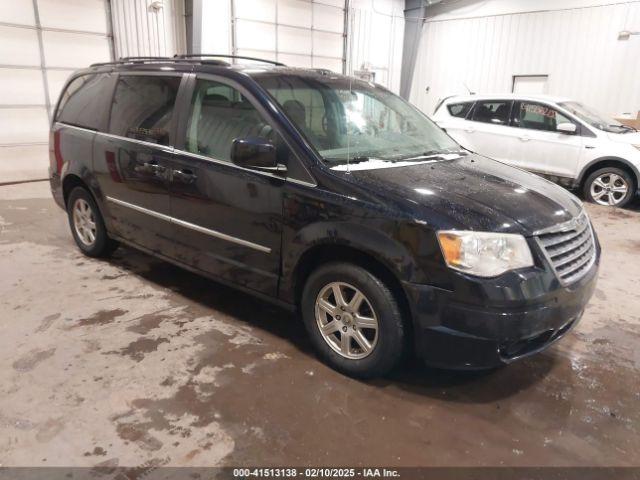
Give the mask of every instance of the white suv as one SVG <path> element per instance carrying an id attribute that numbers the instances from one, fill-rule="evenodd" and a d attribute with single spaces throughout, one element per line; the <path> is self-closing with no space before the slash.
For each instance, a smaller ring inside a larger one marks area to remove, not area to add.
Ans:
<path id="1" fill-rule="evenodd" d="M 640 185 L 640 132 L 599 114 L 583 104 L 568 99 L 537 95 L 508 95 L 476 95 L 450 97 L 439 103 L 432 118 L 459 143 L 470 150 L 539 174 L 570 188 L 581 188 L 588 200 L 604 205 L 624 206 L 633 198 Z"/>

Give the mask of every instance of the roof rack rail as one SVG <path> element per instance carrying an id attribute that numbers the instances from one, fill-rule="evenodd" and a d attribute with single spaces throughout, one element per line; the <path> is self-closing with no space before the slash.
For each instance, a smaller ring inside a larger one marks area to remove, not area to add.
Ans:
<path id="1" fill-rule="evenodd" d="M 322 75 L 326 76 L 330 75 L 334 75 L 337 73 L 327 68 L 312 68 L 309 70 L 312 70 Z"/>
<path id="2" fill-rule="evenodd" d="M 115 61 L 95 63 L 90 65 L 91 67 L 115 65 L 120 65 L 128 63 L 135 63 L 140 64 L 158 62 L 178 62 L 191 63 L 199 61 L 197 58 L 184 58 L 176 56 L 172 57 L 148 56 L 133 56 L 129 57 L 122 57 Z M 228 63 L 221 60 L 216 62 L 215 60 L 210 62 L 222 65 L 229 65 Z"/>
<path id="3" fill-rule="evenodd" d="M 124 62 L 142 61 L 151 60 L 171 60 L 171 57 L 163 56 L 128 56 L 126 57 L 120 57 L 117 61 Z"/>
<path id="4" fill-rule="evenodd" d="M 278 66 L 286 66 L 285 64 L 276 61 L 254 57 L 237 55 L 221 54 L 213 54 L 201 53 L 199 54 L 179 54 L 174 55 L 174 58 L 181 59 L 203 58 L 207 58 L 211 57 L 216 58 L 221 58 L 238 59 L 255 61 L 272 64 Z"/>

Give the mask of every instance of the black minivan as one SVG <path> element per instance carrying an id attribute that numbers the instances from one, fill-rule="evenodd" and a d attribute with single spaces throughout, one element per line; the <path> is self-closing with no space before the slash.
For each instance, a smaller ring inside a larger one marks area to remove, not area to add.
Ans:
<path id="1" fill-rule="evenodd" d="M 68 212 L 71 231 L 79 248 L 88 256 L 107 256 L 120 242 L 300 312 L 315 348 L 327 363 L 346 374 L 361 377 L 382 376 L 413 351 L 430 365 L 460 369 L 493 368 L 543 350 L 576 326 L 595 288 L 600 252 L 598 240 L 580 201 L 562 188 L 532 174 L 464 150 L 418 110 L 381 86 L 322 70 L 289 68 L 278 63 L 216 55 L 167 58 L 128 58 L 75 72 L 64 88 L 52 121 L 50 149 L 50 182 L 55 201 Z"/>

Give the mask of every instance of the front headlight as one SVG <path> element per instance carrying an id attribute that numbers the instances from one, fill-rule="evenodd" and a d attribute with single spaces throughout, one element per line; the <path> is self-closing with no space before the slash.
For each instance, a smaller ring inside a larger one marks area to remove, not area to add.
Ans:
<path id="1" fill-rule="evenodd" d="M 459 271 L 482 277 L 491 277 L 499 275 L 509 270 L 533 266 L 534 264 L 530 249 L 524 237 L 517 234 L 506 234 L 485 232 L 463 231 L 439 231 L 438 236 L 441 249 L 446 262 L 449 267 Z"/>

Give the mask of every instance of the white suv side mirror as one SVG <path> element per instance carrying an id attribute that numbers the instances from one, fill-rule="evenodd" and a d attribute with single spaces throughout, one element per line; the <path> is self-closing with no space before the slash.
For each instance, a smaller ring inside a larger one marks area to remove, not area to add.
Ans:
<path id="1" fill-rule="evenodd" d="M 560 123 L 556 126 L 556 130 L 559 132 L 567 134 L 575 134 L 577 129 L 575 124 L 567 122 L 563 122 L 565 123 Z"/>

